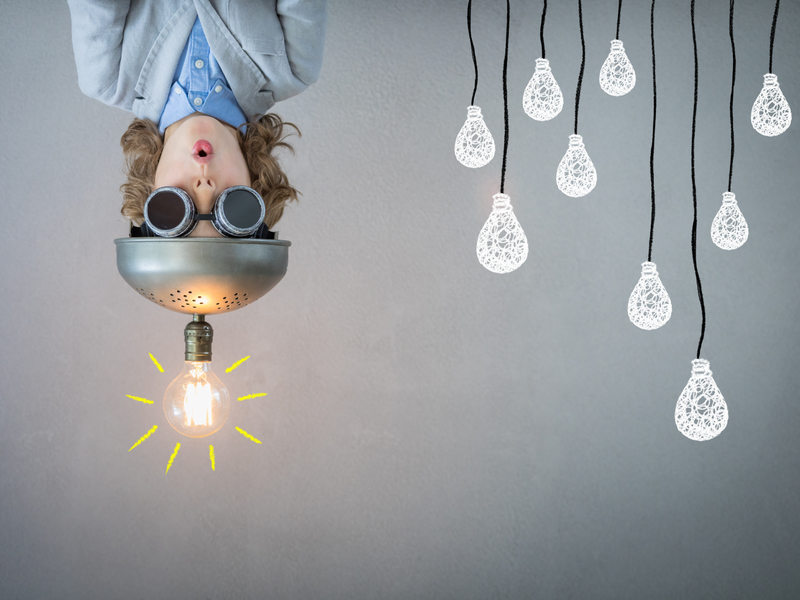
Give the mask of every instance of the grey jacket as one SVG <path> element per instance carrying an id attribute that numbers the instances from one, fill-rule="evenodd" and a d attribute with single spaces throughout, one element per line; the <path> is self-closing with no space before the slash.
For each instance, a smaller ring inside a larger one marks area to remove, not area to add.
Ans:
<path id="1" fill-rule="evenodd" d="M 325 0 L 68 0 L 72 22 L 72 38 L 80 88 L 83 93 L 106 104 L 131 111 L 138 117 L 158 122 L 165 106 L 177 65 L 195 20 L 198 16 L 211 49 L 222 69 L 238 102 L 249 121 L 267 112 L 275 103 L 299 94 L 318 79 L 322 62 L 326 16 Z"/>

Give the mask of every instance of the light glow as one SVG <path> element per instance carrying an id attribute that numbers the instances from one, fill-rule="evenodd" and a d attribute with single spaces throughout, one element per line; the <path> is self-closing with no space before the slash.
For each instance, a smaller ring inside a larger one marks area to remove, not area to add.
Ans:
<path id="1" fill-rule="evenodd" d="M 230 412 L 230 400 L 228 390 L 214 373 L 209 362 L 196 362 L 186 361 L 182 371 L 169 386 L 165 392 L 163 405 L 165 416 L 172 427 L 180 433 L 189 437 L 204 437 L 212 434 L 224 424 Z"/>
<path id="2" fill-rule="evenodd" d="M 197 383 L 188 383 L 186 390 L 186 394 L 184 400 L 184 410 L 186 417 L 186 426 L 205 426 L 212 425 L 212 395 L 210 383 L 205 380 L 205 374 L 201 369 L 197 368 L 193 370 L 193 375 L 198 379 Z"/>

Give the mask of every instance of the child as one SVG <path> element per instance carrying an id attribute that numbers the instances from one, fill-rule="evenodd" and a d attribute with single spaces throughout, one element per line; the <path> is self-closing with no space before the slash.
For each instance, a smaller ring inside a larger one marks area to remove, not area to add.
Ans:
<path id="1" fill-rule="evenodd" d="M 122 214 L 136 226 L 142 226 L 145 200 L 155 189 L 171 185 L 188 193 L 199 214 L 211 214 L 216 198 L 228 187 L 239 185 L 251 187 L 261 195 L 267 210 L 262 231 L 271 227 L 281 218 L 286 201 L 297 200 L 297 191 L 289 183 L 274 153 L 277 148 L 292 148 L 285 140 L 284 126 L 298 129 L 273 113 L 265 114 L 275 103 L 301 93 L 318 79 L 321 67 L 326 16 L 325 0 L 227 0 L 69 0 L 73 45 L 81 91 L 109 105 L 132 111 L 136 117 L 120 139 L 126 159 L 127 182 L 120 187 L 123 194 Z M 190 235 L 203 237 L 220 236 L 209 220 L 200 220 Z M 142 234 L 133 226 L 133 235 Z"/>

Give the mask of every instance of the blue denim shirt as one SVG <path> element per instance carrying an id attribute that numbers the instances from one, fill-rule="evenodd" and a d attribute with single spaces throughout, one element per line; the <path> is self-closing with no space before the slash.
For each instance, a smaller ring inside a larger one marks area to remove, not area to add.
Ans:
<path id="1" fill-rule="evenodd" d="M 159 122 L 159 132 L 163 135 L 168 126 L 196 111 L 216 118 L 236 128 L 246 123 L 247 119 L 230 88 L 218 62 L 211 51 L 199 19 L 196 18 L 190 35 L 179 60 L 168 99 Z M 243 134 L 247 128 L 242 128 Z"/>

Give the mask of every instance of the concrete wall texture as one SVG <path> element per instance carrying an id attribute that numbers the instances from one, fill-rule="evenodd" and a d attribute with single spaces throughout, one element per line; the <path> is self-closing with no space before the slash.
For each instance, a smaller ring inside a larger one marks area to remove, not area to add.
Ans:
<path id="1" fill-rule="evenodd" d="M 645 333 L 628 322 L 626 304 L 647 254 L 650 202 L 648 161 L 652 112 L 648 2 L 624 2 L 620 37 L 639 75 L 634 91 L 618 99 L 602 93 L 597 78 L 615 29 L 617 1 L 585 0 L 586 63 L 579 127 L 599 173 L 598 187 L 586 198 L 570 199 L 556 189 L 555 170 L 569 143 L 580 54 L 576 2 L 551 0 L 546 29 L 547 55 L 565 96 L 565 109 L 553 122 L 535 123 L 522 112 L 521 97 L 539 55 L 540 1 L 513 1 L 508 79 L 510 128 L 506 190 L 530 242 L 530 257 L 518 271 L 500 277 L 480 267 L 474 245 L 500 183 L 504 2 L 474 2 L 474 33 L 481 77 L 476 99 L 499 146 L 494 162 L 479 170 L 465 169 L 453 157 L 453 143 L 466 115 L 474 78 L 465 21 L 466 1 L 331 1 L 325 61 L 319 83 L 274 109 L 304 131 L 285 167 L 304 196 L 284 214 L 279 234 L 292 242 L 288 275 L 274 291 L 249 308 L 215 319 L 215 366 L 235 397 L 265 391 L 269 396 L 233 405 L 230 421 L 210 439 L 183 439 L 169 428 L 159 406 L 165 388 L 182 366 L 184 316 L 159 309 L 136 295 L 116 272 L 114 240 L 127 232 L 119 212 L 122 156 L 118 140 L 132 116 L 82 96 L 77 85 L 66 3 L 0 1 L 3 98 L 0 116 L 3 205 L 0 268 L 4 313 L 0 330 L 0 598 L 561 599 L 787 598 L 800 596 L 800 517 L 798 260 L 798 124 L 777 138 L 763 138 L 750 127 L 749 112 L 767 71 L 773 1 L 737 2 L 736 162 L 732 187 L 750 226 L 750 240 L 734 253 L 716 249 L 707 234 L 728 182 L 730 53 L 726 0 L 697 0 L 700 77 L 697 137 L 698 257 L 709 320 L 703 351 L 731 410 L 728 428 L 714 441 L 696 444 L 674 427 L 674 405 L 690 374 L 701 324 L 690 250 L 692 199 L 689 161 L 693 81 L 689 0 L 656 2 L 659 104 L 655 175 L 658 207 L 653 258 L 673 301 L 673 317 L 663 329 Z M 800 109 L 800 6 L 785 1 L 778 22 L 773 65 L 788 101 Z M 160 429 L 130 453 L 127 449 L 155 423 Z M 168 475 L 163 471 L 177 441 L 183 444 Z M 223 368 L 246 355 L 252 358 L 227 376 Z M 260 446 L 240 436 L 235 425 L 263 440 Z M 126 393 L 156 400 L 152 407 L 127 399 Z M 216 472 L 209 469 L 208 442 L 216 448 Z M 157 356 L 166 372 L 157 372 L 147 353 Z"/>

